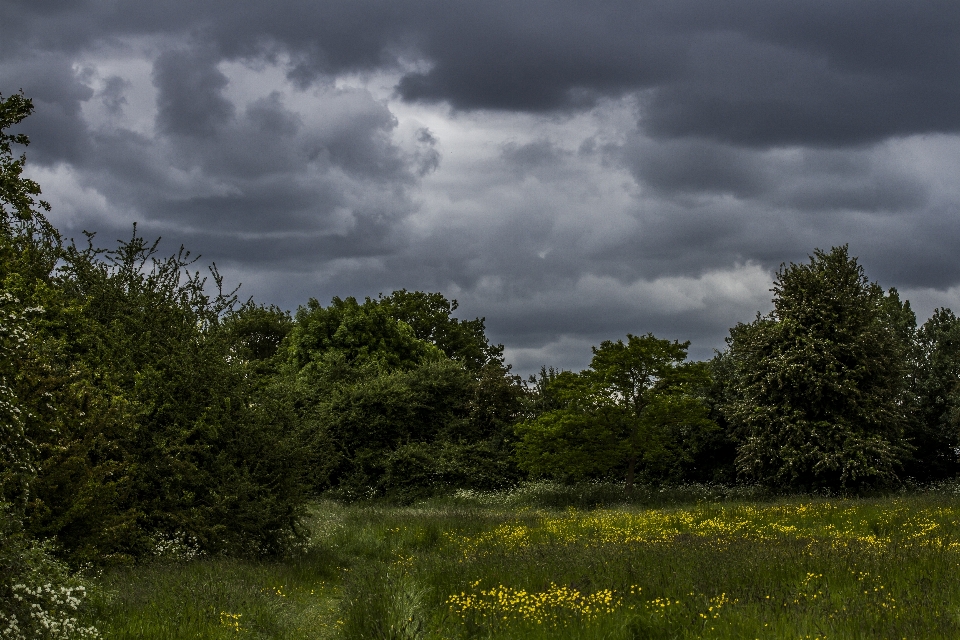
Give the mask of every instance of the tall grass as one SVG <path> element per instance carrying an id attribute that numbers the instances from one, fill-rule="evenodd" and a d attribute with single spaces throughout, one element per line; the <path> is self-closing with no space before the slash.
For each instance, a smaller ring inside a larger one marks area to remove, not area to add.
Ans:
<path id="1" fill-rule="evenodd" d="M 317 504 L 314 516 L 314 534 L 308 546 L 286 561 L 269 563 L 203 559 L 114 570 L 103 577 L 108 595 L 99 604 L 105 638 L 378 638 L 383 639 L 504 638 L 960 638 L 960 501 L 951 489 L 858 500 L 817 497 L 777 498 L 741 490 L 703 487 L 635 495 L 628 502 L 600 484 L 572 489 L 541 485 L 498 494 L 460 494 L 411 506 Z"/>

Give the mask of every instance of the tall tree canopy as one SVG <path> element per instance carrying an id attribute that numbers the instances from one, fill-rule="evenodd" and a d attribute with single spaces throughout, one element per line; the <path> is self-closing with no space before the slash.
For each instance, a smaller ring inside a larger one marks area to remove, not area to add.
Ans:
<path id="1" fill-rule="evenodd" d="M 461 320 L 452 316 L 459 306 L 457 300 L 449 300 L 440 293 L 411 292 L 401 288 L 388 296 L 380 296 L 377 303 L 394 318 L 409 325 L 418 338 L 434 344 L 450 358 L 461 363 L 470 370 L 477 370 L 490 363 L 503 364 L 503 345 L 490 345 L 485 334 L 484 317 L 471 320 Z"/>
<path id="2" fill-rule="evenodd" d="M 737 465 L 743 475 L 780 488 L 852 490 L 896 483 L 901 460 L 906 452 L 903 440 L 910 407 L 905 385 L 915 319 L 908 303 L 901 302 L 895 289 L 886 292 L 870 280 L 844 245 L 827 252 L 817 250 L 807 264 L 782 265 L 774 283 L 774 311 L 730 330 L 729 355 L 734 371 L 734 391 L 725 411 L 740 441 Z"/>
<path id="3" fill-rule="evenodd" d="M 960 319 L 950 309 L 936 309 L 933 315 L 920 329 L 917 336 L 917 366 L 913 381 L 917 404 L 916 420 L 912 421 L 909 434 L 916 449 L 907 463 L 906 473 L 919 481 L 928 481 L 956 477 L 960 471 Z"/>
<path id="4" fill-rule="evenodd" d="M 284 371 L 294 392 L 294 401 L 313 461 L 315 490 L 338 489 L 348 496 L 424 494 L 453 485 L 492 488 L 517 478 L 509 460 L 508 437 L 519 408 L 521 388 L 502 361 L 501 347 L 490 347 L 483 331 L 483 319 L 464 321 L 451 317 L 457 305 L 440 294 L 401 290 L 375 299 L 334 298 L 326 308 L 314 299 L 296 312 L 293 325 L 279 352 L 287 357 Z"/>
<path id="5" fill-rule="evenodd" d="M 707 385 L 710 376 L 704 363 L 685 363 L 688 344 L 659 339 L 650 334 L 639 336 L 628 334 L 627 340 L 605 341 L 594 348 L 590 368 L 578 374 L 563 371 L 545 382 L 545 391 L 552 396 L 551 402 L 561 405 L 517 426 L 520 441 L 517 450 L 521 466 L 535 474 L 573 478 L 604 474 L 618 468 L 625 468 L 627 490 L 631 490 L 639 467 L 647 480 L 679 479 L 694 461 L 694 453 L 704 434 L 716 428 L 707 415 L 708 409 L 698 396 L 698 391 Z"/>

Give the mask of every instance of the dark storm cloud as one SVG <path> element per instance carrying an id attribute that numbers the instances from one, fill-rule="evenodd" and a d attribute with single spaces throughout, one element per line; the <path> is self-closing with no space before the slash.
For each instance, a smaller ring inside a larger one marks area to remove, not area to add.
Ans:
<path id="1" fill-rule="evenodd" d="M 957 129 L 960 117 L 951 106 L 960 94 L 955 79 L 960 71 L 960 49 L 953 25 L 960 24 L 960 8 L 954 3 L 883 2 L 871 5 L 850 1 L 773 3 L 760 1 L 704 3 L 690 1 L 663 3 L 611 2 L 589 3 L 481 3 L 466 11 L 459 6 L 442 17 L 447 27 L 424 30 L 420 46 L 434 65 L 429 71 L 407 75 L 398 86 L 402 95 L 409 100 L 448 100 L 454 107 L 544 111 L 590 105 L 597 96 L 640 90 L 649 91 L 643 122 L 648 131 L 661 136 L 704 136 L 743 144 L 768 145 L 812 143 L 830 145 L 875 141 L 890 135 Z"/>
<path id="2" fill-rule="evenodd" d="M 424 127 L 417 130 L 416 135 L 416 150 L 413 158 L 417 174 L 421 178 L 438 169 L 439 168 L 442 155 L 437 148 L 438 140 L 429 129 Z"/>
<path id="3" fill-rule="evenodd" d="M 254 98 L 240 108 L 222 96 L 227 80 L 207 51 L 176 50 L 162 54 L 154 63 L 153 81 L 157 88 L 156 138 L 121 128 L 99 130 L 91 134 L 83 155 L 73 164 L 85 172 L 86 184 L 108 194 L 114 202 L 146 217 L 142 222 L 181 226 L 194 232 L 217 232 L 225 235 L 302 231 L 307 235 L 361 233 L 377 226 L 363 221 L 367 218 L 390 222 L 411 209 L 403 190 L 414 181 L 414 173 L 389 138 L 397 122 L 386 106 L 359 90 L 329 88 L 323 96 L 324 113 L 309 118 L 289 108 L 278 91 Z M 115 102 L 120 95 L 109 78 L 105 85 Z M 439 158 L 427 157 L 422 162 L 435 165 Z"/>
<path id="4" fill-rule="evenodd" d="M 683 138 L 665 141 L 657 141 L 639 136 L 621 149 L 612 148 L 608 151 L 621 153 L 625 162 L 636 176 L 645 184 L 664 194 L 699 193 L 728 193 L 742 198 L 756 194 L 764 188 L 764 167 L 760 159 L 750 152 L 700 139 Z"/>
<path id="5" fill-rule="evenodd" d="M 129 236 L 130 221 L 140 221 L 143 234 L 164 236 L 220 262 L 244 263 L 248 268 L 319 268 L 325 261 L 382 254 L 394 250 L 397 240 L 393 228 L 413 209 L 407 190 L 419 176 L 436 169 L 440 161 L 436 139 L 425 128 L 417 134 L 415 157 L 407 158 L 390 138 L 398 122 L 386 105 L 361 89 L 327 87 L 319 91 L 320 113 L 302 113 L 289 107 L 283 94 L 274 91 L 236 103 L 223 95 L 228 82 L 207 47 L 178 47 L 162 53 L 153 61 L 152 85 L 156 88 L 155 133 L 139 133 L 123 127 L 96 127 L 90 131 L 80 116 L 80 103 L 94 99 L 112 116 L 119 116 L 130 103 L 131 83 L 115 76 L 104 78 L 96 95 L 73 74 L 60 76 L 84 88 L 86 92 L 62 97 L 82 125 L 66 132 L 86 136 L 73 157 L 44 150 L 48 129 L 31 127 L 30 162 L 51 165 L 67 160 L 81 182 L 79 186 L 104 194 L 121 219 L 64 219 L 61 230 L 75 238 L 83 228 L 96 228 L 107 243 L 113 238 Z M 29 120 L 43 125 L 47 102 L 36 98 L 37 114 Z"/>
<path id="6" fill-rule="evenodd" d="M 157 100 L 158 107 L 157 124 L 161 133 L 204 137 L 212 135 L 218 127 L 228 122 L 234 114 L 234 105 L 220 93 L 228 83 L 227 77 L 216 68 L 217 57 L 203 51 L 172 50 L 163 53 L 154 61 L 153 80 L 159 92 Z"/>
<path id="7" fill-rule="evenodd" d="M 504 144 L 500 156 L 507 162 L 522 170 L 532 169 L 545 166 L 550 167 L 556 165 L 562 153 L 549 140 L 540 140 L 521 145 L 513 142 Z"/>
<path id="8" fill-rule="evenodd" d="M 598 97 L 646 91 L 643 126 L 657 136 L 697 136 L 756 146 L 792 144 L 838 145 L 876 141 L 894 135 L 957 130 L 960 64 L 960 5 L 946 0 L 918 3 L 895 0 L 869 4 L 852 0 L 805 0 L 788 3 L 748 0 L 707 3 L 693 0 L 668 2 L 543 0 L 455 3 L 436 0 L 358 0 L 351 2 L 292 0 L 272 4 L 254 0 L 193 3 L 166 1 L 121 4 L 6 5 L 0 16 L 11 20 L 14 43 L 67 51 L 87 48 L 116 36 L 191 33 L 230 58 L 289 55 L 289 72 L 302 86 L 344 71 L 380 68 L 402 58 L 425 60 L 430 68 L 406 73 L 397 88 L 406 100 L 446 101 L 458 109 L 495 109 L 545 112 L 593 106 Z M 223 109 L 215 99 L 209 107 Z"/>
<path id="9" fill-rule="evenodd" d="M 666 197 L 678 197 L 704 195 L 730 195 L 740 200 L 778 208 L 788 207 L 800 211 L 827 211 L 850 210 L 877 212 L 899 212 L 915 210 L 927 204 L 927 189 L 913 177 L 901 174 L 897 169 L 878 165 L 870 150 L 832 150 L 803 148 L 769 151 L 738 147 L 699 138 L 681 138 L 663 141 L 637 135 L 623 146 L 610 146 L 605 151 L 628 168 L 640 182 Z"/>
<path id="10" fill-rule="evenodd" d="M 105 80 L 104 87 L 99 93 L 98 97 L 108 113 L 115 116 L 120 114 L 127 102 L 124 92 L 130 87 L 131 83 L 119 76 L 111 76 Z"/>
<path id="11" fill-rule="evenodd" d="M 70 59 L 61 55 L 43 52 L 36 52 L 32 54 L 0 59 L 0 90 L 6 96 L 15 91 L 22 89 L 27 97 L 32 98 L 36 113 L 30 118 L 30 154 L 32 161 L 50 164 L 63 161 L 75 161 L 82 156 L 88 141 L 86 124 L 81 116 L 81 103 L 92 98 L 93 92 L 74 71 Z"/>

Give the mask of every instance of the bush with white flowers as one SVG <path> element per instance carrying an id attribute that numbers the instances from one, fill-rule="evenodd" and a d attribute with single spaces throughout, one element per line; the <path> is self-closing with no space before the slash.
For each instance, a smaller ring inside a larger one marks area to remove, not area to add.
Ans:
<path id="1" fill-rule="evenodd" d="M 0 613 L 0 625 L 6 625 L 0 631 L 0 637 L 18 640 L 30 638 L 68 639 L 81 638 L 99 638 L 100 634 L 94 627 L 82 625 L 75 616 L 86 594 L 86 588 L 82 585 L 70 586 L 62 584 L 47 584 L 32 586 L 18 582 L 10 587 L 15 601 L 22 605 L 20 615 L 23 619 L 18 619 L 18 612 Z"/>
<path id="2" fill-rule="evenodd" d="M 8 293 L 0 293 L 0 484 L 3 488 L 0 498 L 23 503 L 27 498 L 27 486 L 34 471 L 32 464 L 33 444 L 28 438 L 25 429 L 25 421 L 28 416 L 14 389 L 15 377 L 20 369 L 23 358 L 27 356 L 30 336 L 28 316 L 37 309 L 23 309 L 17 299 Z"/>
<path id="3" fill-rule="evenodd" d="M 25 425 L 29 415 L 16 393 L 17 375 L 21 371 L 24 358 L 29 358 L 29 342 L 31 338 L 28 316 L 40 310 L 24 308 L 16 298 L 6 292 L 0 294 L 0 488 L 0 635 L 1 640 L 68 640 L 99 637 L 97 630 L 82 623 L 82 606 L 86 596 L 86 586 L 62 564 L 54 559 L 44 546 L 25 537 L 22 528 L 23 507 L 29 497 L 30 482 L 34 475 L 33 456 L 35 449 L 26 432 Z"/>
<path id="4" fill-rule="evenodd" d="M 0 503 L 0 640 L 69 640 L 101 637 L 96 629 L 83 621 L 87 618 L 84 609 L 89 587 L 81 577 L 73 573 L 62 563 L 56 560 L 43 545 L 29 539 L 23 535 L 20 524 L 9 504 Z"/>

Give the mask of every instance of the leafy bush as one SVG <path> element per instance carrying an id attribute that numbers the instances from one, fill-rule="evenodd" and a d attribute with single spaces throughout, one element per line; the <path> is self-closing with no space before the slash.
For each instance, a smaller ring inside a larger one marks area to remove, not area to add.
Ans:
<path id="1" fill-rule="evenodd" d="M 51 288 L 43 289 L 44 312 L 37 322 L 47 369 L 41 384 L 50 400 L 36 411 L 27 432 L 38 445 L 37 475 L 27 513 L 29 531 L 37 537 L 54 537 L 75 561 L 125 561 L 150 552 L 155 535 L 189 535 L 210 553 L 278 553 L 295 537 L 307 494 L 303 480 L 305 459 L 294 429 L 283 421 L 285 398 L 275 388 L 261 383 L 254 365 L 237 353 L 237 333 L 226 329 L 223 319 L 236 299 L 221 290 L 219 275 L 212 269 L 218 293 L 208 297 L 205 280 L 188 268 L 192 261 L 185 251 L 166 259 L 155 258 L 156 248 L 136 235 L 111 250 L 68 246 Z"/>
<path id="2" fill-rule="evenodd" d="M 921 482 L 956 477 L 960 471 L 960 386 L 956 383 L 960 377 L 960 320 L 950 309 L 936 309 L 933 315 L 925 322 L 917 333 L 917 367 L 912 379 L 914 392 L 917 397 L 916 419 L 912 421 L 908 432 L 915 450 L 907 461 L 905 470 L 907 475 Z"/>
<path id="3" fill-rule="evenodd" d="M 86 623 L 87 613 L 84 606 L 89 586 L 86 581 L 69 571 L 64 564 L 54 559 L 47 548 L 26 538 L 9 503 L 0 503 L 0 638 L 11 640 L 63 640 L 100 637 L 96 628 Z"/>
<path id="4" fill-rule="evenodd" d="M 281 384 L 290 392 L 303 439 L 309 452 L 315 491 L 333 490 L 343 500 L 385 496 L 402 502 L 445 492 L 456 486 L 493 488 L 513 482 L 518 473 L 510 458 L 511 430 L 519 413 L 522 390 L 517 379 L 502 362 L 500 348 L 487 345 L 482 320 L 462 322 L 448 316 L 456 306 L 438 294 L 400 291 L 377 300 L 334 299 L 328 308 L 312 300 L 295 315 L 294 324 L 276 357 L 285 359 L 278 368 Z"/>
<path id="5" fill-rule="evenodd" d="M 0 500 L 6 500 L 18 506 L 18 512 L 22 510 L 29 496 L 29 485 L 35 473 L 33 461 L 36 452 L 34 443 L 27 437 L 26 424 L 30 416 L 28 406 L 22 401 L 18 392 L 19 383 L 32 369 L 30 347 L 32 335 L 28 322 L 28 316 L 32 310 L 23 308 L 20 301 L 7 292 L 1 292 L 0 297 Z"/>

